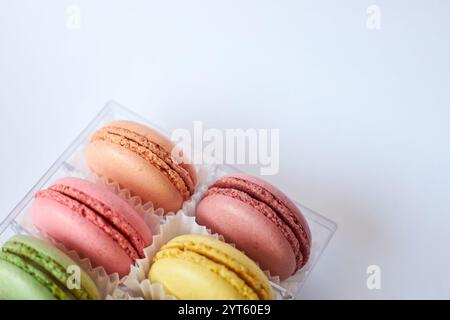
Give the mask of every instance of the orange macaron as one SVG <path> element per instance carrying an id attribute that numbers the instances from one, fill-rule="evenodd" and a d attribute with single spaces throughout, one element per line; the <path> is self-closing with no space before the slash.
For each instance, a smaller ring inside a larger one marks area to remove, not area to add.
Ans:
<path id="1" fill-rule="evenodd" d="M 93 134 L 86 152 L 86 160 L 89 168 L 97 174 L 117 182 L 121 186 L 130 190 L 133 195 L 137 195 L 145 202 L 152 202 L 155 208 L 162 208 L 167 212 L 174 212 L 180 209 L 184 201 L 189 200 L 195 191 L 196 181 L 196 174 L 193 166 L 185 163 L 179 163 L 172 155 L 175 145 L 166 137 L 157 131 L 140 124 L 129 121 L 114 121 L 104 126 Z"/>

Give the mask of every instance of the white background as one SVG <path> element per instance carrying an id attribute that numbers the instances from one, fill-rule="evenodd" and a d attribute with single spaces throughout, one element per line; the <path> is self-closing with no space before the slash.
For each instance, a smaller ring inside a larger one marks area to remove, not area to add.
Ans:
<path id="1" fill-rule="evenodd" d="M 0 98 L 1 188 L 0 217 L 4 217 L 107 101 L 112 98 L 168 129 L 191 128 L 194 120 L 201 120 L 208 128 L 279 128 L 281 132 L 281 169 L 278 175 L 268 178 L 294 198 L 338 223 L 339 229 L 301 294 L 301 298 L 450 298 L 450 260 L 448 246 L 450 242 L 450 161 L 449 157 L 450 119 L 450 3 L 446 1 L 376 1 L 382 12 L 381 31 L 368 30 L 366 9 L 373 1 L 271 1 L 259 0 L 211 1 L 69 1 L 0 0 Z M 382 290 L 371 291 L 366 288 L 366 267 L 372 264 L 380 265 L 382 272 Z M 66 27 L 66 7 L 72 3 L 81 9 L 81 28 L 75 31 Z"/>

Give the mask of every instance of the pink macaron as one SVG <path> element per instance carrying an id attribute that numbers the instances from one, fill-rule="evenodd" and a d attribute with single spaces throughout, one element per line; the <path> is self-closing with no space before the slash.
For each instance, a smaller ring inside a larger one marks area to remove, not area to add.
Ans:
<path id="1" fill-rule="evenodd" d="M 200 225 L 204 225 L 213 232 L 223 235 L 226 241 L 234 244 L 251 258 L 260 264 L 262 269 L 270 271 L 272 275 L 279 276 L 282 280 L 287 278 L 303 267 L 309 259 L 311 244 L 311 233 L 308 225 L 303 215 L 291 200 L 279 190 L 270 184 L 258 178 L 246 175 L 239 174 L 224 177 L 218 180 L 210 186 L 196 210 L 196 220 Z"/>
<path id="2" fill-rule="evenodd" d="M 88 258 L 94 266 L 102 266 L 109 274 L 117 272 L 122 277 L 129 273 L 130 266 L 134 264 L 135 260 L 144 257 L 143 249 L 152 244 L 152 233 L 140 215 L 124 200 L 101 185 L 85 180 L 77 178 L 66 178 L 56 182 L 47 189 L 37 192 L 31 210 L 32 219 L 33 223 L 38 229 L 64 245 L 69 249 L 77 251 L 80 256 Z"/>

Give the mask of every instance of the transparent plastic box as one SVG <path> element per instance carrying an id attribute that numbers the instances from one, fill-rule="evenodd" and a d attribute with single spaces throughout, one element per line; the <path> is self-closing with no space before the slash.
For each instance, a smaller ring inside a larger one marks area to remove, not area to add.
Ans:
<path id="1" fill-rule="evenodd" d="M 91 176 L 84 163 L 84 150 L 91 135 L 105 123 L 115 120 L 131 120 L 136 121 L 158 130 L 168 136 L 171 136 L 166 130 L 154 124 L 137 114 L 113 101 L 110 101 L 81 133 L 31 189 L 0 224 L 0 244 L 2 244 L 11 237 L 16 234 L 36 234 L 29 222 L 29 209 L 36 192 L 47 187 L 53 182 L 58 179 L 66 176 L 89 177 Z M 300 292 L 306 280 L 336 231 L 337 226 L 334 222 L 294 201 L 305 216 L 310 226 L 313 240 L 311 259 L 302 272 L 301 282 L 289 283 L 289 281 L 278 284 L 272 283 L 279 299 L 294 299 Z M 214 167 L 214 176 L 218 177 L 235 172 L 239 172 L 239 170 L 229 165 L 218 165 Z"/>

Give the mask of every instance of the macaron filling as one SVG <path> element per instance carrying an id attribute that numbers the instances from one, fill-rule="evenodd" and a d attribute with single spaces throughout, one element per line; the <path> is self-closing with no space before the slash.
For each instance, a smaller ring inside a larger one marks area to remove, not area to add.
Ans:
<path id="1" fill-rule="evenodd" d="M 136 154 L 147 162 L 161 171 L 169 180 L 180 193 L 185 200 L 189 199 L 194 192 L 195 186 L 192 178 L 187 170 L 177 163 L 174 160 L 171 155 L 159 145 L 151 141 L 146 137 L 135 132 L 122 128 L 112 126 L 108 126 L 100 130 L 93 135 L 92 141 L 105 141 L 122 147 Z"/>
<path id="2" fill-rule="evenodd" d="M 46 198 L 57 202 L 67 207 L 81 215 L 90 222 L 94 224 L 114 240 L 127 254 L 132 261 L 144 257 L 143 249 L 145 248 L 144 240 L 132 225 L 125 220 L 120 214 L 115 212 L 105 204 L 77 189 L 64 185 L 58 184 L 37 193 L 36 197 Z"/>
<path id="3" fill-rule="evenodd" d="M 172 257 L 173 258 L 185 259 L 200 263 L 227 281 L 234 287 L 240 291 L 244 296 L 250 299 L 258 299 L 263 300 L 270 299 L 271 295 L 267 288 L 265 288 L 255 275 L 247 268 L 232 257 L 223 252 L 204 243 L 186 242 L 182 243 L 178 242 L 171 242 L 166 245 L 157 253 L 153 259 L 154 263 L 161 259 Z"/>
<path id="4" fill-rule="evenodd" d="M 42 285 L 49 290 L 56 299 L 63 300 L 71 300 L 80 297 L 88 297 L 88 294 L 82 289 L 77 292 L 73 292 L 66 288 L 65 283 L 62 279 L 68 279 L 61 276 L 66 272 L 63 268 L 47 257 L 42 256 L 35 250 L 22 244 L 14 243 L 8 247 L 5 245 L 0 253 L 0 259 L 1 259 L 10 263 L 27 273 Z"/>
<path id="5" fill-rule="evenodd" d="M 215 182 L 204 195 L 204 197 L 215 194 L 219 194 L 231 197 L 250 205 L 264 215 L 279 227 L 280 232 L 284 235 L 291 246 L 296 257 L 296 269 L 298 270 L 306 264 L 310 254 L 310 247 L 308 235 L 298 217 L 281 201 L 270 192 L 264 188 L 252 182 L 242 179 L 234 177 L 225 177 Z"/>

